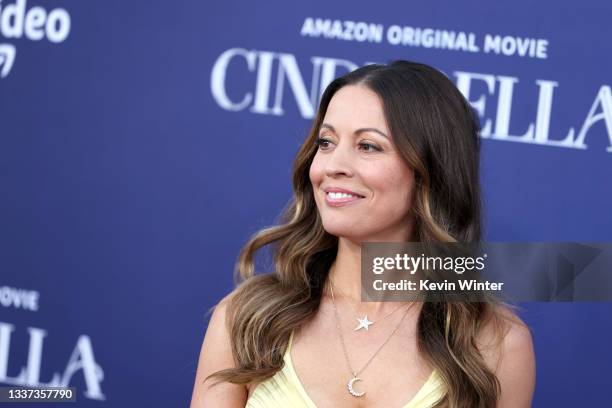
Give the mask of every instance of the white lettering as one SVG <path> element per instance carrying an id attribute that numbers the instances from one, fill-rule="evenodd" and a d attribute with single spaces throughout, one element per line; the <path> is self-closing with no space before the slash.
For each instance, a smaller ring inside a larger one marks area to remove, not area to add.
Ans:
<path id="1" fill-rule="evenodd" d="M 502 54 L 508 56 L 517 55 L 521 57 L 527 57 L 543 59 L 547 59 L 547 52 L 548 40 L 544 39 L 524 38 L 509 36 L 505 36 L 486 34 L 484 38 L 484 44 L 483 51 L 486 53 Z"/>
<path id="2" fill-rule="evenodd" d="M 20 38 L 24 37 L 33 41 L 38 41 L 46 37 L 51 43 L 60 43 L 66 40 L 70 33 L 71 23 L 70 15 L 65 9 L 59 8 L 54 9 L 47 13 L 45 9 L 39 6 L 27 9 L 27 0 L 16 0 L 11 4 L 2 5 L 2 1 L 0 0 L 0 34 L 6 38 Z"/>
<path id="3" fill-rule="evenodd" d="M 26 17 L 24 30 L 27 37 L 32 40 L 37 41 L 43 39 L 45 35 L 45 31 L 42 29 L 45 25 L 47 14 L 44 8 L 40 7 L 33 7 L 30 11 Z"/>
<path id="4" fill-rule="evenodd" d="M 312 37 L 316 38 L 321 37 L 328 39 L 333 39 L 363 42 L 367 41 L 381 43 L 383 35 L 383 25 L 363 22 L 358 22 L 347 20 L 343 21 L 337 20 L 324 19 L 307 17 L 304 22 L 300 31 L 300 36 Z"/>
<path id="5" fill-rule="evenodd" d="M 61 383 L 65 388 L 70 384 L 70 380 L 77 371 L 82 370 L 87 388 L 84 393 L 87 398 L 99 400 L 105 400 L 105 396 L 102 392 L 100 384 L 104 377 L 104 373 L 101 367 L 96 363 L 90 338 L 82 334 L 79 338 L 62 377 Z"/>
<path id="6" fill-rule="evenodd" d="M 39 293 L 35 291 L 14 288 L 6 286 L 0 287 L 0 306 L 7 307 L 21 308 L 25 310 L 36 311 L 38 310 L 38 305 Z"/>
<path id="7" fill-rule="evenodd" d="M 8 376 L 8 365 L 10 352 L 11 335 L 15 328 L 12 324 L 0 322 L 0 383 L 22 386 L 49 387 L 70 387 L 70 381 L 76 372 L 83 370 L 86 387 L 84 394 L 88 399 L 105 400 L 105 396 L 102 391 L 101 384 L 104 378 L 104 372 L 95 360 L 90 338 L 82 334 L 78 339 L 74 350 L 67 364 L 63 374 L 54 373 L 51 380 L 45 384 L 40 381 L 41 366 L 43 358 L 43 343 L 47 333 L 44 329 L 28 327 L 30 339 L 26 366 L 21 368 L 19 376 L 13 377 Z"/>
<path id="8" fill-rule="evenodd" d="M 604 121 L 608 135 L 610 145 L 606 150 L 608 152 L 612 152 L 612 94 L 610 86 L 604 85 L 600 89 L 595 99 L 579 133 L 575 141 L 574 147 L 582 149 L 586 149 L 587 146 L 584 142 L 587 133 L 592 126 L 600 120 Z M 570 128 L 567 138 L 572 139 L 575 132 L 574 128 Z M 598 114 L 594 113 L 601 104 L 602 111 Z"/>
<path id="9" fill-rule="evenodd" d="M 46 25 L 45 24 L 47 38 L 52 42 L 57 43 L 63 42 L 67 37 L 70 31 L 70 17 L 66 10 L 62 9 L 55 9 L 49 13 Z"/>
<path id="10" fill-rule="evenodd" d="M 241 102 L 236 103 L 232 102 L 227 94 L 225 84 L 227 69 L 230 62 L 233 58 L 239 56 L 245 59 L 247 63 L 247 67 L 250 72 L 256 70 L 256 60 L 257 56 L 256 52 L 237 48 L 232 48 L 223 52 L 215 62 L 212 69 L 211 78 L 211 89 L 213 97 L 219 106 L 226 110 L 233 111 L 239 111 L 245 108 L 251 103 L 253 96 L 250 92 L 245 95 Z"/>
<path id="11" fill-rule="evenodd" d="M 284 82 L 285 77 L 287 78 L 294 95 L 302 116 L 309 117 L 314 116 L 314 101 L 309 100 L 309 96 L 297 63 L 295 57 L 290 54 L 281 54 L 279 58 L 279 65 L 274 107 L 272 109 L 272 114 L 279 115 L 283 115 L 284 111 L 281 106 L 282 102 Z"/>
<path id="12" fill-rule="evenodd" d="M 484 117 L 485 111 L 486 96 L 483 94 L 475 101 L 470 99 L 471 84 L 472 80 L 479 80 L 484 81 L 487 87 L 487 91 L 489 95 L 493 95 L 495 88 L 495 76 L 491 75 L 458 71 L 454 73 L 457 78 L 456 86 L 480 117 Z M 491 132 L 491 120 L 487 119 L 481 131 L 481 137 L 485 138 L 490 136 Z"/>
<path id="13" fill-rule="evenodd" d="M 237 111 L 250 107 L 250 111 L 254 113 L 280 116 L 285 114 L 286 106 L 285 89 L 290 89 L 297 104 L 298 109 L 304 119 L 310 119 L 314 116 L 318 98 L 331 81 L 340 74 L 336 71 L 340 68 L 351 71 L 359 67 L 351 61 L 317 56 L 311 58 L 312 80 L 309 84 L 305 82 L 295 56 L 291 54 L 239 49 L 230 49 L 222 53 L 214 64 L 211 77 L 211 88 L 213 96 L 218 105 L 226 110 Z M 497 140 L 579 149 L 587 148 L 584 142 L 587 133 L 596 122 L 604 120 L 610 141 L 607 151 L 612 152 L 612 94 L 609 86 L 605 85 L 600 90 L 584 123 L 576 137 L 574 128 L 561 140 L 550 138 L 550 124 L 552 116 L 554 89 L 560 85 L 555 81 L 538 79 L 534 82 L 539 87 L 537 110 L 534 120 L 526 124 L 526 130 L 521 134 L 512 134 L 510 126 L 513 108 L 514 87 L 520 82 L 518 77 L 456 71 L 456 86 L 473 108 L 482 120 L 483 125 L 479 137 Z M 245 60 L 249 71 L 255 71 L 255 92 L 246 92 L 238 103 L 229 98 L 230 90 L 226 89 L 227 73 L 229 65 L 235 56 Z M 497 93 L 498 100 L 494 121 L 487 115 L 486 106 L 487 98 Z M 387 32 L 391 41 L 400 40 L 405 31 L 399 26 L 391 26 Z M 272 87 L 274 87 L 272 106 L 270 107 Z M 415 38 L 422 36 L 413 31 Z M 285 87 L 285 82 L 289 82 L 289 87 Z M 475 100 L 472 94 L 479 95 Z M 600 105 L 601 112 L 597 112 Z"/>

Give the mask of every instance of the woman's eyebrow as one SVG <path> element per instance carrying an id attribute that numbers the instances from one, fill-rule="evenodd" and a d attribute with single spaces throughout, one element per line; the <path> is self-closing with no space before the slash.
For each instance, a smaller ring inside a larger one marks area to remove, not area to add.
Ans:
<path id="1" fill-rule="evenodd" d="M 375 132 L 388 139 L 387 135 L 381 131 L 375 128 L 359 128 L 361 129 L 357 129 L 353 134 L 358 135 L 364 132 Z M 336 133 L 336 131 L 333 126 L 329 124 L 323 123 L 320 128 L 327 128 L 331 130 L 332 132 Z"/>

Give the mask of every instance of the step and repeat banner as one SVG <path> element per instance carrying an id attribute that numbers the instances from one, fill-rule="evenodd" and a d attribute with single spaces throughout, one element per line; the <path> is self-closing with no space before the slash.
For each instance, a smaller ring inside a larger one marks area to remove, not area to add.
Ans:
<path id="1" fill-rule="evenodd" d="M 0 386 L 74 386 L 76 402 L 65 406 L 94 407 L 179 407 L 188 405 L 209 309 L 233 288 L 232 274 L 238 251 L 252 233 L 273 223 L 291 197 L 291 163 L 309 128 L 321 93 L 332 79 L 365 64 L 407 59 L 434 65 L 452 79 L 478 113 L 482 126 L 482 176 L 487 240 L 499 242 L 612 242 L 612 4 L 605 1 L 575 3 L 554 1 L 456 2 L 381 1 L 361 4 L 348 1 L 265 2 L 0 0 Z M 538 362 L 534 407 L 603 406 L 609 402 L 612 326 L 611 302 L 523 303 L 520 315 L 532 329 Z"/>

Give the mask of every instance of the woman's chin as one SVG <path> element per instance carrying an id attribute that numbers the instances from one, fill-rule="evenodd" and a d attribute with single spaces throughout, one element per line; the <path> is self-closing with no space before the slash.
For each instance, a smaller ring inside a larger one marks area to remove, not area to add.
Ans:
<path id="1" fill-rule="evenodd" d="M 330 234 L 339 238 L 347 239 L 352 241 L 359 242 L 362 235 L 353 227 L 346 226 L 340 225 L 327 225 L 323 222 L 323 226 L 326 232 Z"/>

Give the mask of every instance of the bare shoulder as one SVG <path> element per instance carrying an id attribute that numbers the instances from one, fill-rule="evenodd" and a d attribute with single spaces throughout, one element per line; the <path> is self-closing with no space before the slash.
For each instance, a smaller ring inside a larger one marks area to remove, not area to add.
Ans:
<path id="1" fill-rule="evenodd" d="M 513 310 L 501 304 L 496 308 L 497 316 L 491 315 L 487 320 L 477 340 L 478 347 L 487 365 L 496 374 L 501 386 L 501 394 L 498 404 L 498 408 L 511 407 L 531 407 L 531 402 L 535 386 L 535 355 L 531 330 Z"/>
<path id="2" fill-rule="evenodd" d="M 223 369 L 235 367 L 235 363 L 233 358 L 229 328 L 227 324 L 227 308 L 231 293 L 216 305 L 210 318 L 201 349 L 199 359 L 192 396 L 191 408 L 222 407 L 244 407 L 246 403 L 247 390 L 245 386 L 224 382 L 213 385 L 218 379 L 205 379 L 212 373 Z"/>

